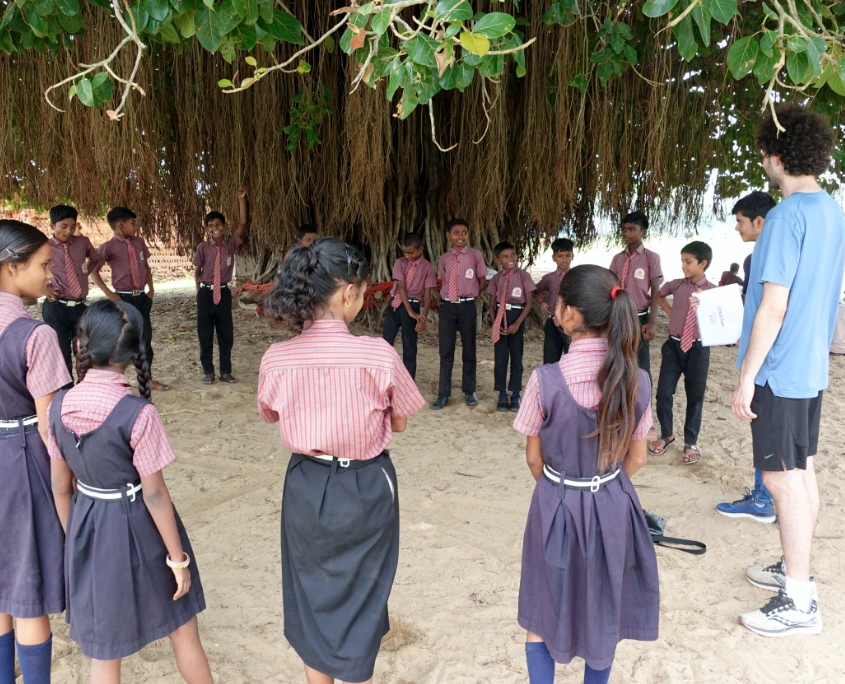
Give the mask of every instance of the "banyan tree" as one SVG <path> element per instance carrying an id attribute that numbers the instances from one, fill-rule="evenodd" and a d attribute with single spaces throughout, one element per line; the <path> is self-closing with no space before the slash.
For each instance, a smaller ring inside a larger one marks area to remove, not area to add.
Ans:
<path id="1" fill-rule="evenodd" d="M 0 0 L 0 198 L 38 208 L 65 201 L 94 216 L 119 203 L 136 209 L 145 233 L 189 247 L 202 239 L 202 216 L 211 206 L 235 215 L 237 186 L 248 185 L 251 199 L 251 249 L 255 256 L 284 250 L 301 222 L 364 245 L 372 255 L 376 279 L 386 279 L 404 232 L 421 232 L 432 260 L 445 249 L 442 225 L 454 215 L 469 219 L 475 243 L 487 250 L 505 238 L 534 255 L 547 238 L 566 233 L 582 243 L 597 239 L 604 225 L 634 207 L 650 212 L 657 231 L 676 231 L 694 226 L 705 210 L 721 211 L 720 200 L 763 185 L 752 125 L 763 111 L 786 99 L 810 101 L 842 131 L 845 77 L 845 4 L 835 0 L 607 0 L 374 0 L 368 3 L 295 0 Z M 835 186 L 843 171 L 843 156 L 836 156 L 829 180 Z M 709 184 L 715 184 L 716 207 L 703 207 Z"/>

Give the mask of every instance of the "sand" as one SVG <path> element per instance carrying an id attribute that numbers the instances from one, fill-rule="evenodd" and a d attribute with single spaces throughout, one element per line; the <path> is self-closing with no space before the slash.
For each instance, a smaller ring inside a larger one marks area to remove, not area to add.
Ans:
<path id="1" fill-rule="evenodd" d="M 634 479 L 644 506 L 668 518 L 668 534 L 703 540 L 709 547 L 703 558 L 658 548 L 661 589 L 660 640 L 651 643 L 625 642 L 619 646 L 611 682 L 732 684 L 757 682 L 834 683 L 845 682 L 845 599 L 836 572 L 843 572 L 845 466 L 841 457 L 844 441 L 845 359 L 832 359 L 831 388 L 825 398 L 818 468 L 822 501 L 814 563 L 826 628 L 820 636 L 771 640 L 756 636 L 737 623 L 738 613 L 759 608 L 771 595 L 748 584 L 742 575 L 746 564 L 775 561 L 780 554 L 776 526 L 724 519 L 713 509 L 719 501 L 735 499 L 752 480 L 750 429 L 732 417 L 728 403 L 736 381 L 735 348 L 714 348 L 700 444 L 704 455 L 699 465 L 683 466 L 679 447 L 651 461 Z M 455 400 L 441 413 L 424 408 L 390 446 L 399 477 L 402 517 L 400 564 L 390 604 L 393 627 L 376 666 L 376 681 L 394 684 L 526 683 L 522 633 L 516 621 L 522 535 L 533 484 L 524 462 L 524 439 L 511 429 L 512 415 L 495 413 L 492 348 L 485 335 L 479 336 L 479 407 L 471 410 Z M 156 377 L 173 385 L 173 391 L 154 396 L 179 460 L 164 472 L 174 500 L 192 539 L 209 607 L 200 617 L 202 638 L 218 683 L 303 682 L 300 663 L 283 636 L 279 540 L 281 492 L 288 455 L 281 450 L 276 426 L 260 423 L 255 406 L 258 363 L 267 346 L 285 336 L 237 308 L 234 371 L 241 384 L 201 386 L 195 326 L 195 307 L 190 293 L 159 293 L 153 309 Z M 123 681 L 128 684 L 181 682 L 166 639 L 123 661 Z M 69 639 L 63 617 L 54 620 L 54 681 L 63 684 L 88 682 L 88 662 Z M 420 346 L 419 382 L 429 403 L 434 399 L 438 365 L 436 334 L 427 332 Z M 541 363 L 542 332 L 531 330 L 525 348 L 526 369 Z M 581 682 L 582 662 L 558 667 L 558 682 Z M 652 365 L 659 368 L 659 344 L 652 344 Z M 676 417 L 683 414 L 683 396 L 676 401 Z M 663 316 L 658 339 L 666 336 Z"/>

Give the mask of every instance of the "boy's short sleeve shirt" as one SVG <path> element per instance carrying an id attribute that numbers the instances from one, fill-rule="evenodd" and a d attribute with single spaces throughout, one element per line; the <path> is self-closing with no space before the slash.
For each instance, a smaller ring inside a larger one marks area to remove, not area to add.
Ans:
<path id="1" fill-rule="evenodd" d="M 86 236 L 73 235 L 67 243 L 67 248 L 81 291 L 81 298 L 85 299 L 89 293 L 88 272 L 88 262 L 94 265 L 100 262 L 100 255 Z M 72 299 L 68 279 L 65 256 L 65 245 L 52 237 L 49 242 L 51 249 L 51 269 L 53 286 L 59 290 L 59 299 Z"/>
<path id="2" fill-rule="evenodd" d="M 133 284 L 127 246 L 127 241 L 135 252 L 140 275 L 142 281 L 141 290 L 146 285 L 147 279 L 146 268 L 150 256 L 150 252 L 145 242 L 142 238 L 136 236 L 126 239 L 115 236 L 100 246 L 99 253 L 102 261 L 108 263 L 112 273 L 112 288 L 117 291 L 132 291 L 136 289 Z"/>
<path id="3" fill-rule="evenodd" d="M 678 338 L 682 337 L 690 305 L 689 299 L 697 290 L 704 291 L 717 287 L 705 277 L 694 283 L 685 278 L 677 279 L 664 284 L 659 291 L 660 296 L 666 297 L 673 294 L 673 300 L 669 318 L 668 334 Z M 694 339 L 700 339 L 700 332 L 696 321 L 694 333 Z"/>
<path id="4" fill-rule="evenodd" d="M 648 310 L 652 301 L 651 282 L 654 278 L 663 278 L 660 256 L 656 253 L 640 245 L 632 255 L 627 249 L 614 256 L 610 268 L 620 279 L 629 256 L 631 257 L 623 287 L 632 297 L 638 311 Z"/>
<path id="5" fill-rule="evenodd" d="M 442 283 L 440 293 L 443 298 L 447 297 L 453 262 L 456 258 L 458 262 L 458 297 L 467 298 L 479 297 L 479 288 L 478 279 L 487 275 L 487 266 L 483 254 L 479 251 L 467 246 L 457 252 L 451 249 L 440 257 L 438 268 L 438 273 Z"/>
<path id="6" fill-rule="evenodd" d="M 496 274 L 489 282 L 486 293 L 494 297 L 499 303 L 499 290 L 507 278 L 507 291 L 504 294 L 504 303 L 514 305 L 521 305 L 526 303 L 528 295 L 537 289 L 536 286 L 528 273 L 522 269 L 515 268 L 508 279 L 507 272 L 503 270 Z"/>
<path id="7" fill-rule="evenodd" d="M 780 331 L 755 380 L 758 386 L 769 384 L 775 396 L 794 399 L 813 398 L 828 386 L 829 356 L 845 268 L 845 218 L 839 205 L 825 190 L 814 193 L 794 193 L 774 207 L 767 216 L 764 229 L 756 243 L 751 264 L 737 366 L 741 367 L 747 351 L 756 314 L 762 301 L 765 282 L 789 288 L 789 301 Z"/>
<path id="8" fill-rule="evenodd" d="M 391 296 L 398 296 L 398 281 L 405 282 L 407 296 L 411 299 L 422 299 L 426 289 L 435 288 L 437 283 L 433 268 L 430 262 L 423 257 L 412 263 L 405 257 L 401 257 L 395 262 L 392 273 L 394 284 L 391 290 Z M 413 264 L 415 264 L 413 279 L 409 284 L 406 279 Z"/>
<path id="9" fill-rule="evenodd" d="M 199 245 L 194 260 L 194 266 L 200 268 L 200 282 L 212 285 L 214 278 L 214 269 L 217 248 L 212 239 L 208 239 Z M 234 232 L 231 236 L 221 241 L 220 245 L 221 259 L 221 283 L 228 283 L 233 277 L 236 254 L 239 247 L 244 241 L 243 237 Z"/>

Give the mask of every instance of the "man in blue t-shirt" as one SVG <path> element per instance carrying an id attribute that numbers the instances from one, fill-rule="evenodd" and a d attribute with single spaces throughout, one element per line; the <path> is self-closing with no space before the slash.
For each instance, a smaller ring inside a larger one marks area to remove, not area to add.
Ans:
<path id="1" fill-rule="evenodd" d="M 823 118 L 797 105 L 784 105 L 775 110 L 782 131 L 770 117 L 758 128 L 757 141 L 764 154 L 763 167 L 772 185 L 782 191 L 784 200 L 769 212 L 753 254 L 739 354 L 740 381 L 732 399 L 732 410 L 738 418 L 751 422 L 755 467 L 763 471 L 763 481 L 771 493 L 777 509 L 783 557 L 771 566 L 747 568 L 745 577 L 756 586 L 778 592 L 762 609 L 741 615 L 742 624 L 760 635 L 818 634 L 823 626 L 810 566 L 812 541 L 820 504 L 813 463 L 818 443 L 822 394 L 828 383 L 828 356 L 845 269 L 845 217 L 840 207 L 815 179 L 827 170 L 834 143 L 833 131 Z"/>

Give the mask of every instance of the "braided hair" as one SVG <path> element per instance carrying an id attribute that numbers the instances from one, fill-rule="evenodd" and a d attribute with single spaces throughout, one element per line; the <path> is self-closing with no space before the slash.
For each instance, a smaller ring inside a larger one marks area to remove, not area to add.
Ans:
<path id="1" fill-rule="evenodd" d="M 151 377 L 150 364 L 145 352 L 144 327 L 142 316 L 136 308 L 126 303 L 101 300 L 91 305 L 80 319 L 77 329 L 78 350 L 76 358 L 78 378 L 81 382 L 90 368 L 102 368 L 112 365 L 127 367 L 131 362 L 136 368 L 140 396 L 149 399 L 151 395 Z"/>
<path id="2" fill-rule="evenodd" d="M 319 238 L 309 247 L 299 246 L 292 249 L 288 254 L 281 269 L 277 273 L 273 288 L 265 299 L 264 310 L 266 315 L 289 325 L 297 334 L 315 320 L 319 308 L 325 305 L 338 290 L 348 284 L 359 286 L 366 280 L 369 274 L 368 263 L 360 251 L 340 240 L 332 238 Z"/>

